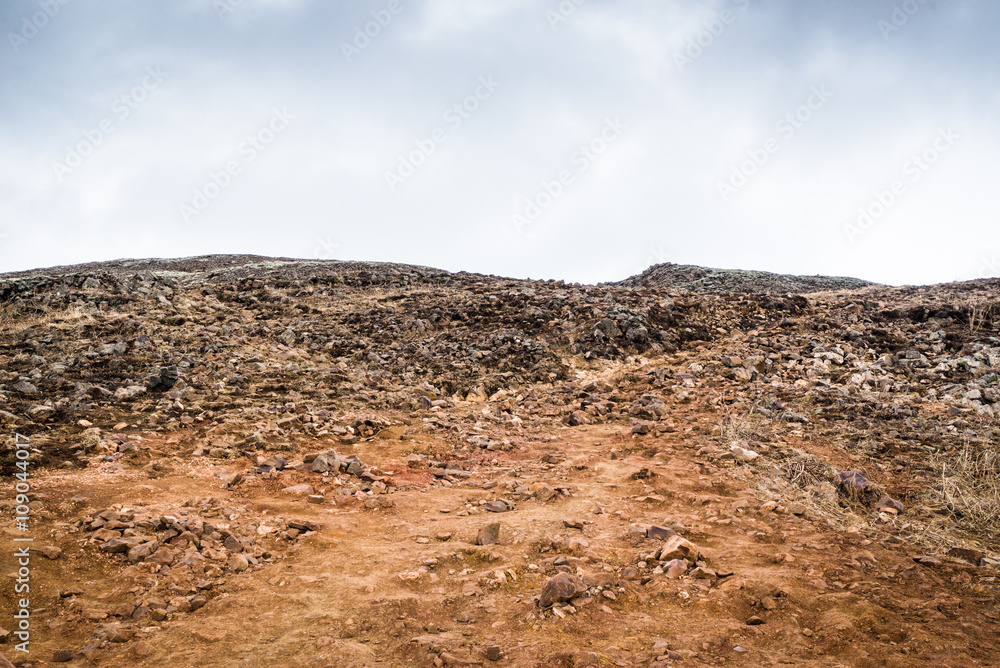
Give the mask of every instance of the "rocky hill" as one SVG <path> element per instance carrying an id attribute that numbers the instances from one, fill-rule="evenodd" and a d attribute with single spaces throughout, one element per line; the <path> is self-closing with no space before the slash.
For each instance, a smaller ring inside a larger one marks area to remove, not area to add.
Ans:
<path id="1" fill-rule="evenodd" d="M 874 285 L 870 282 L 852 278 L 840 277 L 783 275 L 760 271 L 715 269 L 697 266 L 665 263 L 651 266 L 640 274 L 621 281 L 617 285 L 628 287 L 656 287 L 697 292 L 732 292 L 739 293 L 802 294 L 834 290 L 849 290 Z"/>
<path id="2" fill-rule="evenodd" d="M 344 666 L 830 666 L 994 665 L 1000 663 L 1000 459 L 999 455 L 1000 280 L 896 289 L 847 279 L 801 278 L 661 265 L 619 284 L 585 285 L 511 279 L 390 264 L 211 255 L 177 260 L 128 260 L 0 275 L 0 469 L 11 490 L 0 508 L 5 537 L 31 536 L 31 658 L 15 651 L 17 629 L 0 620 L 0 652 L 30 665 Z M 13 490 L 27 468 L 31 490 L 27 525 Z M 0 551 L 2 573 L 17 573 L 13 548 Z M 0 597 L 0 619 L 13 620 L 17 600 Z M 29 459 L 18 456 L 15 432 L 29 438 Z"/>

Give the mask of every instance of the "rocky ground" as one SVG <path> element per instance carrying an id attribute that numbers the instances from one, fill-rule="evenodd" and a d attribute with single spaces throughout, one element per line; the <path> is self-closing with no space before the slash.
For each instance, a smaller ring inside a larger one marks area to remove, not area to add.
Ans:
<path id="1" fill-rule="evenodd" d="M 0 276 L 0 398 L 3 549 L 0 553 L 0 652 L 17 666 L 712 666 L 1000 666 L 1000 460 L 997 456 L 1000 356 L 1000 280 L 897 289 L 835 279 L 751 275 L 666 266 L 613 286 L 524 281 L 398 265 L 217 256 L 179 260 L 121 261 Z M 17 652 L 14 538 L 31 535 L 31 652 Z M 28 468 L 31 489 L 28 531 L 15 524 L 17 474 Z M 15 432 L 31 439 L 28 464 L 16 458 Z"/>

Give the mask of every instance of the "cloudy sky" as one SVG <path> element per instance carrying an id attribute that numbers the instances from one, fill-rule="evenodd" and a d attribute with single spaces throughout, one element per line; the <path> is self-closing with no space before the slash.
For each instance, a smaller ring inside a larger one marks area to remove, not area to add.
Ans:
<path id="1" fill-rule="evenodd" d="M 220 253 L 390 261 L 511 276 L 591 282 L 620 279 L 661 261 L 806 274 L 850 275 L 893 284 L 935 282 L 1000 275 L 1000 217 L 997 203 L 1000 145 L 1000 4 L 987 0 L 726 0 L 712 1 L 612 0 L 179 0 L 158 3 L 120 0 L 5 0 L 0 18 L 0 271 L 127 257 L 170 257 Z"/>

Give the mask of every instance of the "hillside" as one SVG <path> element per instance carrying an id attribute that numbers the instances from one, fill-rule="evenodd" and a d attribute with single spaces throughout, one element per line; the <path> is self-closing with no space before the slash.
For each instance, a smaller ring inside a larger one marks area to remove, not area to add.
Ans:
<path id="1" fill-rule="evenodd" d="M 175 260 L 125 260 L 0 275 L 0 470 L 13 491 L 16 473 L 30 470 L 28 531 L 17 529 L 15 500 L 0 502 L 0 523 L 8 540 L 31 535 L 31 665 L 174 666 L 811 666 L 999 665 L 1000 636 L 1000 424 L 1000 280 L 895 288 L 849 279 L 787 276 L 662 265 L 617 284 L 585 285 L 511 279 L 404 265 L 209 255 Z M 22 663 L 10 625 L 18 602 L 4 591 L 0 614 L 0 654 Z M 28 465 L 17 457 L 14 432 L 30 438 Z M 13 548 L 0 551 L 3 573 L 17 573 Z"/>

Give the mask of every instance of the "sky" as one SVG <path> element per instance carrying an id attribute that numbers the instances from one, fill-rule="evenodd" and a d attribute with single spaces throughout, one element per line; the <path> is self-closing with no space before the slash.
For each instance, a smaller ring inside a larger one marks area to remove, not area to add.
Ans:
<path id="1" fill-rule="evenodd" d="M 1000 3 L 986 0 L 631 0 L 177 0 L 157 3 L 121 0 L 3 0 L 0 11 L 0 272 L 110 259 L 236 253 L 327 259 L 387 261 L 523 278 L 594 282 L 624 279 L 659 261 L 799 274 L 849 275 L 889 284 L 925 284 L 1000 275 L 1000 217 L 997 203 L 1000 145 Z"/>

